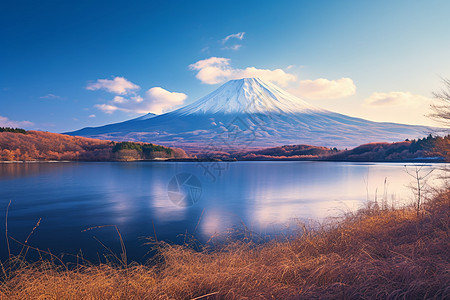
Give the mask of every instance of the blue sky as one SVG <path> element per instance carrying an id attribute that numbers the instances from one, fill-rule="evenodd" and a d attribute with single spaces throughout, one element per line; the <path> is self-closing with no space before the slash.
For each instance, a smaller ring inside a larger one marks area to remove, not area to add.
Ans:
<path id="1" fill-rule="evenodd" d="M 146 111 L 164 112 L 194 101 L 217 88 L 223 81 L 244 76 L 262 76 L 311 103 L 334 111 L 377 121 L 390 121 L 414 124 L 434 124 L 424 116 L 431 101 L 431 93 L 442 87 L 441 77 L 450 78 L 450 1 L 189 1 L 19 1 L 2 1 L 0 10 L 0 125 L 61 132 L 121 121 L 142 115 Z"/>

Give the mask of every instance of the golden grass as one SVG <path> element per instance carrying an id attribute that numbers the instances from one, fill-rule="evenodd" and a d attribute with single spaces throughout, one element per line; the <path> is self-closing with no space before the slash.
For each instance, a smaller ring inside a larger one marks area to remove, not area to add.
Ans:
<path id="1" fill-rule="evenodd" d="M 186 246 L 172 245 L 162 242 L 157 243 L 158 253 L 151 264 L 94 265 L 87 263 L 68 269 L 60 264 L 44 260 L 29 265 L 22 260 L 4 262 L 2 268 L 3 275 L 0 285 L 0 299 L 7 299 L 441 299 L 450 298 L 450 234 L 449 223 L 450 191 L 446 190 L 425 203 L 419 216 L 414 208 L 388 209 L 369 208 L 347 216 L 342 220 L 316 230 L 306 230 L 294 238 L 287 239 L 279 238 L 259 245 L 246 239 L 228 243 L 219 249 L 198 251 Z"/>

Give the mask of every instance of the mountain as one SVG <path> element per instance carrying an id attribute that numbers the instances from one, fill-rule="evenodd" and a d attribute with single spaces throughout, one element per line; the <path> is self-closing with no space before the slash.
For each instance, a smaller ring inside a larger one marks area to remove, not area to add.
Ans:
<path id="1" fill-rule="evenodd" d="M 422 137 L 430 132 L 429 128 L 422 126 L 374 122 L 337 113 L 314 106 L 292 95 L 273 84 L 258 78 L 246 78 L 238 80 L 231 80 L 203 98 L 177 110 L 157 116 L 150 115 L 120 123 L 92 128 L 85 128 L 67 134 L 73 135 L 113 140 L 126 140 L 156 143 L 167 146 L 177 146 L 187 150 L 216 151 L 229 151 L 295 144 L 307 144 L 341 148 L 357 146 L 364 143 L 377 142 L 391 142 Z"/>

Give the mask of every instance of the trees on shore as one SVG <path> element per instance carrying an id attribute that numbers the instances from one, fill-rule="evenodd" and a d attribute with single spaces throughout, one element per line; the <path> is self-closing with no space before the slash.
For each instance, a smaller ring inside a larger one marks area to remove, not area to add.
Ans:
<path id="1" fill-rule="evenodd" d="M 121 143 L 96 139 L 77 137 L 53 133 L 38 131 L 27 131 L 25 135 L 15 129 L 15 131 L 7 130 L 0 133 L 0 161 L 18 161 L 41 160 L 98 161 L 129 160 L 149 159 L 158 158 L 184 158 L 188 156 L 182 149 L 170 148 L 152 144 L 127 142 Z"/>

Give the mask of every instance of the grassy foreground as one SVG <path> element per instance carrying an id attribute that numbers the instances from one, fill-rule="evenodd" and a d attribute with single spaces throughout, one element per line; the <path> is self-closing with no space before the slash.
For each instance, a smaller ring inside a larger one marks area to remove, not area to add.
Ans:
<path id="1" fill-rule="evenodd" d="M 148 265 L 95 265 L 85 264 L 69 269 L 56 262 L 44 261 L 27 265 L 22 259 L 20 266 L 12 267 L 13 261 L 2 263 L 0 290 L 0 299 L 320 299 L 450 299 L 450 230 L 449 226 L 450 190 L 439 193 L 424 204 L 419 214 L 413 207 L 397 209 L 382 209 L 374 205 L 318 230 L 307 230 L 297 237 L 288 240 L 282 238 L 258 245 L 248 241 L 231 242 L 219 250 L 198 252 L 189 247 L 158 243 L 159 253 L 153 263 Z"/>

